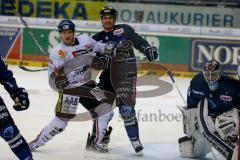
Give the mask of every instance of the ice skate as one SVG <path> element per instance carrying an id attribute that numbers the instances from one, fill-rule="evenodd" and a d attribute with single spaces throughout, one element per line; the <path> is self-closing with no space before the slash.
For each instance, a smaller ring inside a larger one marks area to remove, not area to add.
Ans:
<path id="1" fill-rule="evenodd" d="M 137 141 L 131 141 L 133 147 L 136 153 L 141 154 L 142 154 L 142 152 L 144 148 L 139 140 Z"/>

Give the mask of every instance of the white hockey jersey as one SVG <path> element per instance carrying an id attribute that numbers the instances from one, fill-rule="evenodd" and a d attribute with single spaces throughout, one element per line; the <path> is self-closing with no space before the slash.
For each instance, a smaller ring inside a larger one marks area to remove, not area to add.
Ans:
<path id="1" fill-rule="evenodd" d="M 51 74 L 57 69 L 63 68 L 63 71 L 67 76 L 70 84 L 64 89 L 67 89 L 77 87 L 91 80 L 91 67 L 93 56 L 95 56 L 96 52 L 103 53 L 104 53 L 105 48 L 105 44 L 96 41 L 90 37 L 86 35 L 80 35 L 75 37 L 79 43 L 79 44 L 72 46 L 68 46 L 63 43 L 61 43 L 54 48 L 51 52 L 49 58 L 50 60 L 48 69 L 49 81 L 51 87 L 55 89 L 56 89 L 55 84 L 55 83 L 51 77 Z"/>

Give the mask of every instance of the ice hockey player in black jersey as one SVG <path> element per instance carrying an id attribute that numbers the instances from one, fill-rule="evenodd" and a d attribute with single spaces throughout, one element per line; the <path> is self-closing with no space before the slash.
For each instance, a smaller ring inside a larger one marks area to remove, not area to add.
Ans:
<path id="1" fill-rule="evenodd" d="M 215 60 L 211 60 L 205 64 L 202 72 L 193 77 L 190 83 L 187 95 L 187 106 L 183 110 L 183 126 L 185 136 L 179 139 L 180 155 L 183 157 L 192 158 L 197 158 L 204 156 L 210 152 L 213 147 L 227 159 L 229 160 L 236 159 L 236 155 L 239 125 L 239 118 L 238 113 L 240 97 L 240 88 L 239 81 L 228 76 L 223 74 L 223 69 L 219 62 Z"/>
<path id="2" fill-rule="evenodd" d="M 32 160 L 32 155 L 27 143 L 19 131 L 12 118 L 1 96 L 0 97 L 0 135 L 9 145 L 14 154 L 21 160 Z M 24 88 L 19 88 L 13 75 L 12 71 L 8 70 L 7 66 L 4 62 L 2 58 L 0 58 L 0 82 L 4 87 L 11 97 L 15 103 L 13 107 L 16 111 L 20 111 L 28 109 L 29 105 L 29 103 L 28 94 Z"/>
<path id="3" fill-rule="evenodd" d="M 146 57 L 147 61 L 151 62 L 157 59 L 159 54 L 156 47 L 152 46 L 138 34 L 134 30 L 133 28 L 128 25 L 124 24 L 115 24 L 117 15 L 117 11 L 113 7 L 109 6 L 105 6 L 100 12 L 100 16 L 103 30 L 93 36 L 94 39 L 103 43 L 113 42 L 117 45 L 126 40 L 133 42 L 133 47 L 137 49 L 143 53 Z M 134 107 L 135 103 L 136 87 L 136 77 L 127 77 L 132 79 L 132 87 L 131 85 L 133 91 L 130 97 L 132 97 L 132 103 L 127 103 L 123 100 L 121 98 L 117 98 L 117 105 L 119 109 L 119 112 L 124 122 L 125 128 L 128 136 L 134 149 L 137 153 L 143 150 L 143 147 L 140 141 L 139 134 L 139 129 Z M 108 144 L 111 131 L 107 130 L 108 122 L 105 121 L 104 122 L 100 116 L 98 119 L 94 120 L 94 122 L 91 136 L 89 136 L 88 141 L 86 148 L 88 150 L 93 150 L 103 152 L 107 152 L 107 144 Z M 127 64 L 123 64 L 117 67 L 112 63 L 112 67 L 104 70 L 101 74 L 99 79 L 100 79 L 98 86 L 103 90 L 114 92 L 123 87 L 116 87 L 115 82 L 118 81 L 122 81 L 123 76 L 117 80 L 112 77 L 116 76 L 113 74 L 129 69 Z M 126 53 L 126 58 L 135 64 L 132 64 L 132 69 L 135 68 L 135 71 L 131 72 L 136 74 L 136 59 L 134 53 L 132 46 Z M 118 68 L 118 70 L 114 70 L 111 68 Z M 116 97 L 119 97 L 118 93 Z M 133 76 L 135 74 L 130 74 Z"/>

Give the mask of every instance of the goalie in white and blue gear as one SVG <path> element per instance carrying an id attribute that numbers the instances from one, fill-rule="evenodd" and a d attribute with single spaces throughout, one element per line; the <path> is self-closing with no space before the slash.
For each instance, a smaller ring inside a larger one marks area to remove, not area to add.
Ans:
<path id="1" fill-rule="evenodd" d="M 0 136 L 8 143 L 10 148 L 15 155 L 21 160 L 32 160 L 32 155 L 27 143 L 19 131 L 19 130 L 11 116 L 1 96 L 0 97 Z M 19 88 L 13 75 L 12 71 L 8 70 L 7 66 L 4 62 L 1 56 L 0 59 L 0 82 L 4 87 L 11 97 L 15 103 L 13 107 L 16 111 L 20 111 L 28 109 L 30 103 L 28 98 L 28 94 L 24 88 Z"/>
<path id="2" fill-rule="evenodd" d="M 187 96 L 187 107 L 182 109 L 184 120 L 183 119 L 184 132 L 185 136 L 179 139 L 180 154 L 182 157 L 195 158 L 199 157 L 204 156 L 210 152 L 213 147 L 227 159 L 236 159 L 237 155 L 238 141 L 239 119 L 238 113 L 240 97 L 240 88 L 239 81 L 228 76 L 223 74 L 223 70 L 221 65 L 217 61 L 213 60 L 206 63 L 202 72 L 198 74 L 191 80 Z"/>

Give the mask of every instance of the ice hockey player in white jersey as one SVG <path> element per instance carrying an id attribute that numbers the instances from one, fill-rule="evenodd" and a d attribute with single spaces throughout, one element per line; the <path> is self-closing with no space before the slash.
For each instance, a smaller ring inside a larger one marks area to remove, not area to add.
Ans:
<path id="1" fill-rule="evenodd" d="M 90 92 L 93 88 L 96 91 L 98 91 L 95 81 L 91 80 L 91 68 L 97 51 L 100 54 L 105 52 L 105 44 L 97 42 L 93 39 L 87 35 L 83 35 L 75 36 L 75 25 L 72 21 L 68 20 L 63 20 L 59 23 L 58 28 L 62 42 L 55 47 L 51 52 L 49 58 L 49 68 L 48 66 L 49 82 L 51 87 L 59 92 L 59 98 L 56 105 L 56 115 L 50 123 L 44 127 L 38 136 L 31 142 L 29 144 L 30 149 L 34 150 L 39 147 L 44 145 L 56 135 L 64 130 L 68 124 L 71 118 L 75 117 L 79 101 L 86 109 L 91 110 L 91 115 L 95 118 L 100 115 L 105 119 L 102 123 L 106 126 L 108 125 L 107 123 L 113 114 L 111 108 L 111 104 L 101 101 L 103 96 L 95 92 Z M 87 94 L 79 96 L 79 92 L 83 92 Z M 108 111 L 104 111 L 100 108 L 108 108 Z M 100 64 L 106 64 L 105 62 Z"/>
<path id="2" fill-rule="evenodd" d="M 182 157 L 193 158 L 199 158 L 211 152 L 212 147 L 216 149 L 220 154 L 228 160 L 237 160 L 238 137 L 239 123 L 239 117 L 238 112 L 240 104 L 240 88 L 239 81 L 228 76 L 223 74 L 223 70 L 221 66 L 217 60 L 213 60 L 206 63 L 202 72 L 198 74 L 191 80 L 190 85 L 188 90 L 187 101 L 187 107 L 183 109 L 183 128 L 185 136 L 179 139 L 180 154 Z"/>

